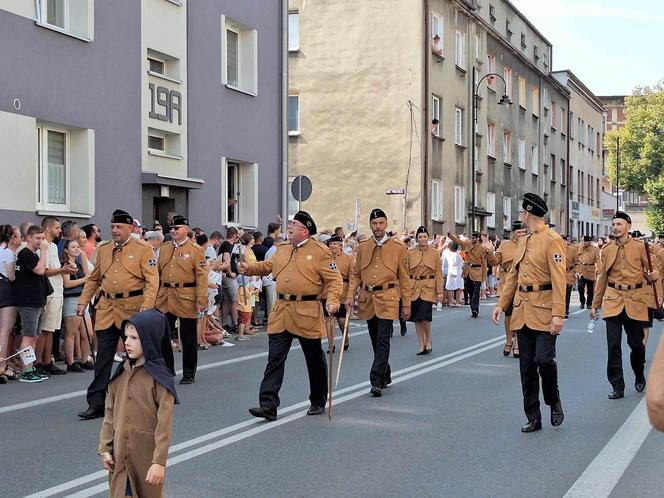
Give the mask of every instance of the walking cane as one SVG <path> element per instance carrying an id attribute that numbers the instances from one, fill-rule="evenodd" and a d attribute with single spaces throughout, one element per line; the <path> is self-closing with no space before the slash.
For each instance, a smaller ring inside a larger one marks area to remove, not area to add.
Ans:
<path id="1" fill-rule="evenodd" d="M 90 351 L 93 361 L 93 365 L 96 365 L 96 357 L 93 346 L 92 338 L 89 331 L 85 314 L 85 310 L 84 309 L 82 318 L 88 341 L 90 347 Z"/>
<path id="2" fill-rule="evenodd" d="M 653 271 L 651 256 L 649 245 L 646 239 L 644 237 L 645 250 L 647 259 L 648 267 L 648 271 L 651 272 Z M 653 291 L 654 293 L 655 305 L 656 307 L 655 309 L 656 313 L 660 309 L 657 290 L 657 282 L 652 282 Z"/>
<path id="3" fill-rule="evenodd" d="M 334 338 L 334 322 L 332 319 L 328 319 L 326 324 L 328 333 L 328 337 L 332 334 L 332 338 L 331 345 L 328 341 L 328 354 L 329 358 L 328 375 L 328 419 L 331 420 L 332 418 L 333 404 L 333 391 L 332 380 L 333 372 Z"/>
<path id="4" fill-rule="evenodd" d="M 337 370 L 335 385 L 335 389 L 338 386 L 345 348 L 344 347 L 348 338 L 349 324 L 350 317 L 352 313 L 353 308 L 351 305 L 351 308 L 347 310 L 341 344 L 341 348 Z"/>

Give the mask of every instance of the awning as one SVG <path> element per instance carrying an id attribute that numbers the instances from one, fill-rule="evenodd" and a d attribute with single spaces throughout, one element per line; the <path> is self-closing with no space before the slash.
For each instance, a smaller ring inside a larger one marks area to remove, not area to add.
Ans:
<path id="1" fill-rule="evenodd" d="M 204 180 L 195 178 L 183 178 L 164 175 L 158 173 L 144 172 L 142 174 L 142 184 L 147 185 L 159 185 L 189 189 L 198 189 L 202 188 L 204 184 Z"/>

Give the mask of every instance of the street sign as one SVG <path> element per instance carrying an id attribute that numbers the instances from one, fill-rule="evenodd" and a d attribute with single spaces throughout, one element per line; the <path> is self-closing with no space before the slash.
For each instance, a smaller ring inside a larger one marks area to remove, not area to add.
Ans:
<path id="1" fill-rule="evenodd" d="M 312 185 L 311 181 L 308 177 L 303 175 L 298 175 L 293 181 L 291 187 L 291 191 L 293 196 L 296 200 L 301 202 L 306 200 L 310 198 L 312 191 Z"/>
<path id="2" fill-rule="evenodd" d="M 404 195 L 405 193 L 405 189 L 389 189 L 386 191 L 386 195 Z"/>

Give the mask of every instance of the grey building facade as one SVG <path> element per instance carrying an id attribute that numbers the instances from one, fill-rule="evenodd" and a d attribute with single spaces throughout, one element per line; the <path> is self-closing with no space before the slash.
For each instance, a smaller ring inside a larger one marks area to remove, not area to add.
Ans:
<path id="1" fill-rule="evenodd" d="M 238 2 L 227 0 L 154 0 L 107 2 L 91 0 L 65 0 L 26 2 L 0 1 L 0 64 L 11 69 L 0 74 L 0 168 L 4 181 L 0 183 L 0 222 L 16 224 L 50 214 L 84 223 L 94 222 L 106 227 L 112 210 L 123 207 L 148 227 L 156 220 L 165 223 L 168 210 L 188 215 L 192 224 L 213 230 L 223 225 L 261 227 L 281 212 L 282 186 L 282 39 L 283 14 L 279 5 L 267 8 L 257 0 Z"/>

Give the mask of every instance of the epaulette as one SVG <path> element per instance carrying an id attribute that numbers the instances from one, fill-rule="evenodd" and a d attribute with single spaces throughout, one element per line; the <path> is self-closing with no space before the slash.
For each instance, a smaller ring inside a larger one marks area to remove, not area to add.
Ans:
<path id="1" fill-rule="evenodd" d="M 139 245 L 147 247 L 151 247 L 149 243 L 146 241 L 142 239 L 135 239 L 135 243 L 136 241 Z"/>
<path id="2" fill-rule="evenodd" d="M 192 242 L 192 244 L 194 247 L 202 250 L 202 246 L 201 246 L 195 242 Z"/>
<path id="3" fill-rule="evenodd" d="M 97 244 L 97 249 L 106 245 L 110 244 L 113 241 L 109 240 L 105 240 L 107 241 L 103 241 Z"/>
<path id="4" fill-rule="evenodd" d="M 311 240 L 316 246 L 325 251 L 330 251 L 329 247 L 326 245 L 316 240 L 312 239 Z"/>

